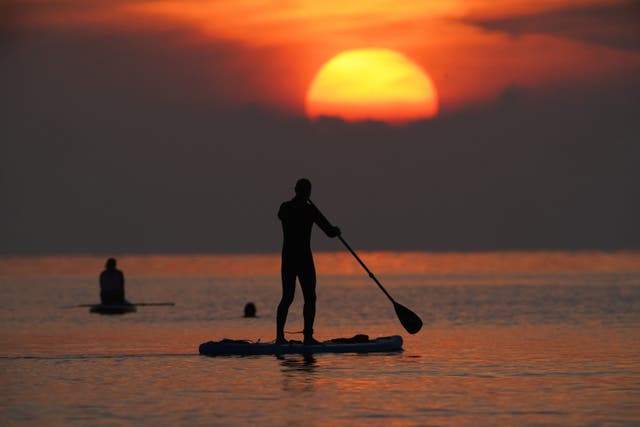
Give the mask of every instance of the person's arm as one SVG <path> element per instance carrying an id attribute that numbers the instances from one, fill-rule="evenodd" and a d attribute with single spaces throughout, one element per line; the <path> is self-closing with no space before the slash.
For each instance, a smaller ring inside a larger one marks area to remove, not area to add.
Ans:
<path id="1" fill-rule="evenodd" d="M 310 205 L 313 211 L 314 221 L 325 233 L 329 237 L 333 238 L 338 236 L 342 233 L 339 228 L 332 225 L 324 216 L 314 205 Z"/>

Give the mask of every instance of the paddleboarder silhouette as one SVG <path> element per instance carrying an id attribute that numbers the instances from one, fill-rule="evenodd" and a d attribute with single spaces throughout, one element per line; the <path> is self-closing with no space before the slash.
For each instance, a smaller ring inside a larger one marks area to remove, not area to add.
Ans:
<path id="1" fill-rule="evenodd" d="M 127 301 L 125 300 L 124 287 L 125 282 L 124 275 L 121 271 L 116 268 L 116 259 L 110 257 L 106 262 L 104 271 L 100 275 L 100 295 L 102 304 L 127 304 Z"/>
<path id="2" fill-rule="evenodd" d="M 303 310 L 304 324 L 303 333 L 305 346 L 319 343 L 313 336 L 313 328 L 315 316 L 316 296 L 316 273 L 310 244 L 312 227 L 315 222 L 329 237 L 335 237 L 341 234 L 340 229 L 332 225 L 328 221 L 316 207 L 309 202 L 311 191 L 311 182 L 305 178 L 297 180 L 294 198 L 281 204 L 278 215 L 282 223 L 283 239 L 281 265 L 282 297 L 277 309 L 276 343 L 287 343 L 284 333 L 284 328 L 289 308 L 293 301 L 295 293 L 296 279 L 300 282 L 304 300 Z"/>

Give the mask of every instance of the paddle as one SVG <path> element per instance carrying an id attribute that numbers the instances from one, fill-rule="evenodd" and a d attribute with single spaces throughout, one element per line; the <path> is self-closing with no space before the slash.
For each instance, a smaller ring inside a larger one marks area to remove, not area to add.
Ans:
<path id="1" fill-rule="evenodd" d="M 416 334 L 422 327 L 423 323 L 419 316 L 404 306 L 395 301 L 374 275 L 351 247 L 344 239 L 341 235 L 337 236 L 340 240 L 368 274 L 371 279 L 375 282 L 382 291 L 393 304 L 397 317 L 404 328 L 411 334 Z M 309 200 L 308 200 L 311 206 L 316 206 Z"/>
<path id="2" fill-rule="evenodd" d="M 173 302 L 151 302 L 147 303 L 143 302 L 144 303 L 135 303 L 127 304 L 126 305 L 141 306 L 173 306 L 176 304 Z M 77 304 L 79 305 L 69 306 L 64 308 L 91 307 L 95 305 L 100 305 L 98 304 Z M 115 305 L 124 305 L 126 304 L 114 304 Z"/>

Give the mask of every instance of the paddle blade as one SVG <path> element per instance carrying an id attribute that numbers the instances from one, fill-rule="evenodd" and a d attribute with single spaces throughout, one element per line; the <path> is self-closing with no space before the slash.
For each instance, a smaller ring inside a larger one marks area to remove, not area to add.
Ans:
<path id="1" fill-rule="evenodd" d="M 423 323 L 421 319 L 413 312 L 407 308 L 396 302 L 394 302 L 394 307 L 398 318 L 401 323 L 406 330 L 411 334 L 415 334 L 421 330 Z"/>

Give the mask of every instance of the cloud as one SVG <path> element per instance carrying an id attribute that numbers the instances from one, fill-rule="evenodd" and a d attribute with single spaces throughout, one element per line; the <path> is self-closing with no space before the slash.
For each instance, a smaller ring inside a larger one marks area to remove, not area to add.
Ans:
<path id="1" fill-rule="evenodd" d="M 269 73 L 255 71 L 255 63 L 278 57 L 267 49 L 259 50 L 224 41 L 183 42 L 191 37 L 192 31 L 186 28 L 174 27 L 155 31 L 116 31 L 112 29 L 42 29 L 22 30 L 0 57 L 3 100 L 17 106 L 36 103 L 37 108 L 61 111 L 74 108 L 74 103 L 85 103 L 85 108 L 101 110 L 102 105 L 137 102 L 174 103 L 185 105 L 203 102 L 225 108 L 259 102 L 272 98 L 277 89 L 268 84 Z"/>
<path id="2" fill-rule="evenodd" d="M 358 248 L 418 250 L 640 248 L 640 195 L 637 190 L 640 130 L 637 116 L 640 87 L 629 66 L 619 78 L 594 78 L 587 87 L 569 78 L 552 80 L 544 91 L 534 91 L 514 79 L 491 106 L 487 101 L 474 109 L 453 111 L 437 119 L 397 129 L 373 122 L 351 125 L 332 118 L 311 126 L 305 118 L 276 111 L 258 102 L 283 89 L 273 83 L 273 72 L 292 79 L 277 50 L 197 37 L 189 27 L 175 25 L 161 28 L 132 30 L 108 26 L 60 28 L 23 27 L 0 60 L 0 118 L 3 132 L 0 147 L 0 192 L 4 197 L 0 216 L 0 254 L 158 252 L 272 252 L 280 250 L 280 225 L 275 215 L 280 202 L 291 197 L 291 186 L 302 175 L 314 181 L 314 199 Z M 511 54 L 482 39 L 496 55 L 490 73 L 506 73 L 501 60 Z M 319 249 L 337 249 L 335 242 L 316 236 L 314 242 Z M 451 63 L 448 70 L 476 70 L 463 61 L 464 67 Z M 521 68 L 539 61 L 524 54 Z M 626 51 L 615 56 L 623 64 L 632 52 Z M 255 64 L 270 63 L 277 65 L 265 72 Z M 585 63 L 591 51 L 581 54 Z"/>
<path id="3" fill-rule="evenodd" d="M 640 126 L 636 119 L 640 89 L 600 87 L 591 93 L 559 91 L 543 102 L 524 90 L 513 87 L 494 108 L 470 111 L 397 129 L 378 123 L 347 124 L 335 119 L 312 125 L 302 118 L 285 117 L 253 107 L 222 111 L 202 105 L 186 110 L 178 106 L 140 102 L 123 106 L 105 105 L 100 116 L 78 104 L 70 121 L 62 113 L 46 114 L 35 109 L 24 112 L 9 128 L 2 154 L 2 192 L 6 207 L 0 215 L 1 253 L 210 252 L 278 252 L 281 236 L 276 214 L 279 203 L 291 196 L 294 180 L 305 175 L 314 181 L 314 200 L 360 249 L 413 250 L 564 249 L 623 249 L 640 247 L 638 172 Z M 314 241 L 318 249 L 336 249 L 335 243 L 317 234 Z"/>
<path id="4" fill-rule="evenodd" d="M 527 34 L 543 34 L 557 36 L 588 43 L 596 43 L 616 49 L 623 49 L 636 51 L 640 50 L 640 1 L 631 0 L 618 3 L 584 5 L 562 8 L 562 9 L 509 17 L 481 19 L 467 19 L 467 21 L 492 31 L 498 31 L 520 36 Z"/>
<path id="5" fill-rule="evenodd" d="M 514 84 L 541 90 L 558 82 L 589 85 L 599 81 L 638 74 L 640 53 L 634 50 L 619 50 L 556 36 L 524 33 L 521 37 L 511 37 L 500 31 L 487 31 L 475 23 L 509 22 L 515 16 L 556 16 L 558 6 L 529 0 L 490 2 L 454 2 L 436 6 L 422 2 L 410 2 L 391 8 L 384 2 L 369 5 L 338 2 L 326 4 L 292 2 L 273 4 L 261 2 L 142 1 L 102 0 L 91 2 L 30 0 L 21 6 L 23 23 L 17 35 L 25 44 L 12 43 L 8 50 L 34 48 L 33 35 L 39 32 L 43 38 L 51 38 L 49 58 L 57 54 L 64 61 L 78 63 L 101 55 L 111 62 L 105 70 L 93 73 L 114 81 L 118 75 L 128 71 L 137 85 L 131 91 L 151 93 L 146 87 L 157 86 L 156 94 L 166 93 L 200 97 L 213 96 L 235 105 L 253 103 L 289 112 L 301 113 L 306 92 L 315 75 L 325 62 L 343 50 L 372 46 L 391 48 L 407 55 L 430 75 L 439 94 L 441 111 L 448 113 L 473 104 L 487 103 L 497 98 L 504 89 Z M 115 77 L 105 74 L 115 68 Z M 604 28 L 599 24 L 588 28 Z M 611 24 L 604 29 L 618 28 Z"/>

